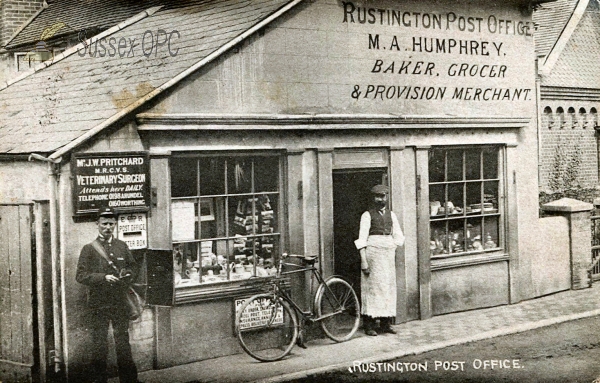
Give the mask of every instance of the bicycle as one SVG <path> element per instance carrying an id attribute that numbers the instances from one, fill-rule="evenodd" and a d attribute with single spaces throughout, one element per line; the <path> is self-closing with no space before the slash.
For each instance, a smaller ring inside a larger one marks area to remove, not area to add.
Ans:
<path id="1" fill-rule="evenodd" d="M 360 311 L 357 295 L 350 284 L 338 276 L 332 276 L 325 280 L 315 265 L 317 256 L 307 256 L 289 255 L 284 253 L 279 263 L 275 277 L 264 282 L 270 289 L 266 292 L 255 295 L 246 300 L 237 311 L 235 329 L 239 341 L 243 349 L 252 357 L 262 362 L 277 361 L 289 354 L 303 331 L 302 325 L 306 322 L 319 322 L 326 336 L 337 342 L 342 342 L 350 339 L 359 327 Z M 312 308 L 306 312 L 297 304 L 282 285 L 287 281 L 283 276 L 310 271 L 319 284 L 315 294 Z M 301 259 L 302 265 L 282 262 L 287 257 Z M 292 271 L 282 271 L 283 265 L 295 267 Z M 303 321 L 298 321 L 299 316 Z"/>

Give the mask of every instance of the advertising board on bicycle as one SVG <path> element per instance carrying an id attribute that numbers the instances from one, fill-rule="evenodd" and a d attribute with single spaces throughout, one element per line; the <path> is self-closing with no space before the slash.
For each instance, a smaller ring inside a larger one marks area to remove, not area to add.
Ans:
<path id="1" fill-rule="evenodd" d="M 271 299 L 265 298 L 252 302 L 252 307 L 247 308 L 239 319 L 239 329 L 246 329 L 268 325 L 283 325 L 283 309 L 281 305 L 277 305 L 275 316 L 273 318 L 272 308 L 274 307 Z M 247 299 L 236 299 L 235 304 L 236 316 L 240 314 L 239 309 Z"/>

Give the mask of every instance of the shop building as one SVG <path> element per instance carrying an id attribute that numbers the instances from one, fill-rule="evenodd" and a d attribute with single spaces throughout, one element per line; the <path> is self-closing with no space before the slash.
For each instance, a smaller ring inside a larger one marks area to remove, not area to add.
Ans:
<path id="1" fill-rule="evenodd" d="M 391 203 L 406 237 L 406 245 L 397 251 L 398 305 L 397 323 L 423 319 L 446 313 L 514 303 L 565 288 L 561 278 L 569 273 L 569 261 L 542 266 L 545 257 L 535 240 L 538 233 L 538 207 L 535 55 L 529 2 L 294 1 L 272 0 L 246 2 L 216 1 L 155 6 L 57 56 L 51 65 L 43 64 L 0 89 L 0 151 L 0 204 L 3 209 L 24 208 L 22 225 L 33 225 L 32 271 L 22 268 L 20 273 L 40 304 L 32 310 L 33 326 L 40 328 L 33 341 L 44 355 L 17 362 L 24 370 L 37 363 L 43 371 L 50 362 L 65 368 L 69 379 L 76 382 L 89 360 L 85 347 L 90 340 L 85 323 L 85 288 L 74 281 L 80 248 L 97 236 L 92 213 L 105 203 L 120 210 L 118 232 L 146 264 L 151 306 L 132 327 L 133 349 L 140 369 L 160 368 L 241 352 L 233 332 L 236 302 L 257 290 L 248 280 L 252 275 L 268 277 L 271 265 L 282 252 L 316 254 L 324 275 L 341 274 L 356 284 L 359 279 L 359 261 L 353 242 L 358 236 L 359 216 L 367 207 L 371 185 L 389 183 Z M 309 288 L 305 280 L 294 280 L 291 287 L 299 295 Z M 106 44 L 103 55 L 91 55 L 89 48 Z M 2 358 L 19 359 L 17 352 Z"/>

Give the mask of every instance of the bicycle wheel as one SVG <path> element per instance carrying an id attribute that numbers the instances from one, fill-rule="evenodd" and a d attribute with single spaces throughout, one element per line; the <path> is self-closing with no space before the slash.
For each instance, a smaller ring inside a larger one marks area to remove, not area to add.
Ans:
<path id="1" fill-rule="evenodd" d="M 358 328 L 360 320 L 360 309 L 358 299 L 355 292 L 349 283 L 342 279 L 337 277 L 332 277 L 325 282 L 326 285 L 320 285 L 315 298 L 315 305 L 317 314 L 322 328 L 327 336 L 333 340 L 339 342 L 345 341 L 351 338 Z"/>
<path id="2" fill-rule="evenodd" d="M 250 298 L 239 308 L 236 318 L 236 332 L 242 348 L 251 356 L 260 361 L 276 361 L 287 355 L 293 347 L 298 336 L 297 317 L 286 301 L 271 294 L 259 294 Z"/>

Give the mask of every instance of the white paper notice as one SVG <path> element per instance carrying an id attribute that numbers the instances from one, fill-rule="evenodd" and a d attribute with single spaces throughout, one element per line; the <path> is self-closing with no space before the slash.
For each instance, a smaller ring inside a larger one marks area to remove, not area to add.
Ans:
<path id="1" fill-rule="evenodd" d="M 195 239 L 195 206 L 194 202 L 182 201 L 173 201 L 171 205 L 172 215 L 172 235 L 173 241 L 191 240 Z"/>

